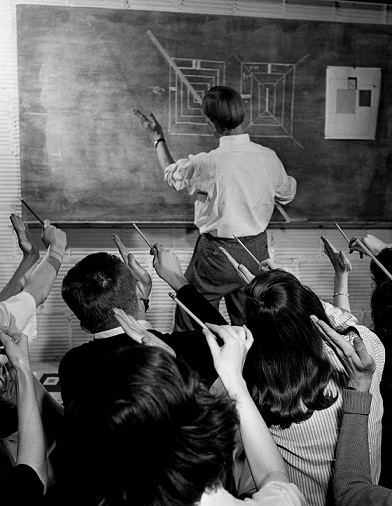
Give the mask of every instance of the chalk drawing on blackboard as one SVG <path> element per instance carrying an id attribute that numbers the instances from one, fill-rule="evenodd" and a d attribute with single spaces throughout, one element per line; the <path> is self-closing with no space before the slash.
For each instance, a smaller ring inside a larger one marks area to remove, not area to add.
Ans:
<path id="1" fill-rule="evenodd" d="M 200 103 L 196 102 L 193 95 L 189 91 L 179 75 L 171 69 L 170 76 L 169 123 L 169 133 L 175 135 L 187 135 L 208 136 L 212 135 L 211 131 L 202 112 Z M 201 99 L 208 90 L 211 87 L 225 83 L 225 77 L 226 67 L 224 62 L 220 61 L 175 58 L 175 63 L 182 71 L 192 85 L 193 89 L 197 92 Z"/>
<path id="2" fill-rule="evenodd" d="M 244 130 L 254 137 L 290 137 L 299 147 L 304 148 L 293 136 L 293 126 L 296 68 L 308 55 L 295 64 L 260 62 L 241 62 L 241 69 L 240 92 L 243 99 L 249 103 L 249 123 Z"/>

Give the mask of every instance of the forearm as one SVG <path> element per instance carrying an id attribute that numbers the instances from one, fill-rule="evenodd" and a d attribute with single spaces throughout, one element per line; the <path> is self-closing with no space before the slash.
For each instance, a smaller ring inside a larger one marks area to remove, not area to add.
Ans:
<path id="1" fill-rule="evenodd" d="M 158 161 L 162 170 L 164 171 L 170 164 L 174 163 L 174 160 L 171 154 L 167 145 L 166 141 L 162 141 L 157 144 L 156 148 L 155 148 L 157 153 Z M 153 139 L 155 142 L 158 138 L 163 137 L 163 135 Z"/>
<path id="2" fill-rule="evenodd" d="M 348 288 L 348 272 L 344 271 L 346 272 L 335 273 L 334 282 L 334 286 L 333 305 L 342 309 L 350 311 L 349 295 Z"/>
<path id="3" fill-rule="evenodd" d="M 44 433 L 40 413 L 35 391 L 34 376 L 31 370 L 22 369 L 18 369 L 18 402 L 17 406 L 18 414 L 18 439 L 17 464 L 24 464 L 29 466 L 36 471 L 45 488 L 47 484 L 47 474 L 46 451 Z"/>
<path id="4" fill-rule="evenodd" d="M 244 380 L 238 381 L 227 380 L 224 384 L 230 396 L 236 400 L 236 404 L 240 420 L 240 431 L 246 455 L 251 471 L 253 478 L 258 489 L 264 486 L 271 481 L 278 481 L 289 482 L 289 480 L 283 459 L 272 437 L 268 428 L 256 407 L 248 391 Z"/>
<path id="5" fill-rule="evenodd" d="M 65 251 L 65 247 L 57 247 L 54 245 L 50 245 L 43 259 L 30 276 L 27 281 L 24 290 L 32 295 L 35 300 L 37 307 L 45 301 L 54 283 L 61 265 L 62 259 Z"/>
<path id="6" fill-rule="evenodd" d="M 44 431 L 47 448 L 50 448 L 57 438 L 64 418 L 64 409 L 62 405 L 58 403 L 37 378 L 34 376 L 35 391 Z"/>
<path id="7" fill-rule="evenodd" d="M 24 255 L 20 263 L 11 278 L 0 293 L 0 301 L 4 301 L 13 296 L 16 295 L 22 291 L 26 283 L 27 278 L 30 271 L 33 267 L 37 261 L 39 257 L 38 255 Z"/>

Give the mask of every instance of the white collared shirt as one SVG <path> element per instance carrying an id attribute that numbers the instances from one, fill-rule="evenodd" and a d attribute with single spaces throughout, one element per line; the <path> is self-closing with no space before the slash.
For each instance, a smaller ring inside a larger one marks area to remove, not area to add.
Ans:
<path id="1" fill-rule="evenodd" d="M 114 328 L 104 331 L 98 332 L 94 334 L 94 339 L 100 339 L 109 337 L 117 335 L 125 332 L 123 328 L 120 326 L 115 328 Z M 144 329 L 148 330 L 153 328 L 151 324 L 151 323 L 146 320 L 137 320 L 140 325 L 143 326 Z"/>
<path id="2" fill-rule="evenodd" d="M 202 233 L 209 233 L 214 236 L 227 238 L 257 235 L 265 230 L 273 213 L 275 199 L 282 204 L 286 204 L 293 200 L 296 192 L 296 180 L 287 174 L 280 160 L 274 151 L 258 144 L 251 142 L 248 134 L 221 136 L 219 147 L 207 153 L 203 152 L 178 161 L 165 169 L 165 180 L 172 188 L 196 197 L 195 206 L 195 224 Z"/>

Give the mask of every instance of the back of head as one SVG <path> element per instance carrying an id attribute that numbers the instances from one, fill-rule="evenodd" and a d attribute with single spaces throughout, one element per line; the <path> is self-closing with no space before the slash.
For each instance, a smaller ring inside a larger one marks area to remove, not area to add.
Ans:
<path id="1" fill-rule="evenodd" d="M 372 260 L 370 264 L 371 275 L 375 285 L 372 293 L 371 302 L 371 312 L 374 325 L 374 330 L 388 351 L 391 346 L 390 339 L 392 332 L 392 282 L 380 267 Z M 384 267 L 392 274 L 392 248 L 384 248 L 376 257 Z"/>
<path id="2" fill-rule="evenodd" d="M 240 94 L 232 88 L 227 86 L 217 86 L 210 88 L 204 96 L 202 102 L 202 109 L 203 113 L 214 125 L 219 134 L 223 134 L 227 131 L 233 130 L 242 124 L 245 117 L 245 114 L 242 100 Z"/>
<path id="3" fill-rule="evenodd" d="M 89 332 L 98 332 L 120 326 L 112 313 L 114 307 L 120 308 L 129 314 L 136 315 L 138 304 L 136 293 L 136 281 L 131 271 L 120 258 L 105 252 L 100 252 L 88 255 L 71 268 L 63 279 L 62 288 L 63 299 L 79 320 L 82 327 Z"/>
<path id="4" fill-rule="evenodd" d="M 107 502 L 111 505 L 145 505 L 176 506 L 193 505 L 198 501 L 206 488 L 214 487 L 223 476 L 230 463 L 234 446 L 234 437 L 237 421 L 237 415 L 233 403 L 226 396 L 212 395 L 187 366 L 162 349 L 148 346 L 137 346 L 130 349 L 124 349 L 107 361 L 104 381 L 101 388 L 87 395 L 87 399 L 79 399 L 79 404 L 74 407 L 76 417 L 93 429 L 88 431 L 88 440 L 94 433 L 99 441 L 99 466 L 106 483 Z"/>
<path id="5" fill-rule="evenodd" d="M 309 418 L 315 410 L 325 409 L 336 401 L 336 393 L 324 393 L 325 389 L 331 380 L 340 386 L 344 384 L 344 375 L 333 368 L 324 353 L 322 339 L 310 318 L 311 313 L 329 324 L 329 321 L 320 300 L 314 292 L 303 285 L 295 276 L 282 270 L 277 269 L 269 271 L 260 272 L 247 287 L 246 322 L 254 337 L 254 343 L 248 354 L 244 370 L 244 376 L 257 406 L 269 425 L 279 425 L 284 428 Z"/>

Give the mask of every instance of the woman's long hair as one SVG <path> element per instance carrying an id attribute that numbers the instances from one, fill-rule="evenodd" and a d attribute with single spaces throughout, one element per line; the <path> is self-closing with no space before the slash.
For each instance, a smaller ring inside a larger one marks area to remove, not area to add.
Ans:
<path id="1" fill-rule="evenodd" d="M 293 423 L 298 423 L 309 418 L 315 410 L 322 410 L 332 405 L 337 399 L 338 391 L 328 387 L 331 381 L 340 389 L 347 384 L 347 378 L 344 372 L 336 370 L 329 361 L 323 349 L 322 338 L 309 317 L 312 313 L 325 322 L 330 323 L 320 300 L 314 292 L 300 283 L 296 277 L 279 269 L 259 273 L 246 288 L 247 299 L 246 308 L 246 322 L 254 337 L 254 343 L 248 354 L 245 365 L 244 374 L 248 387 L 257 406 L 268 425 L 278 425 L 282 428 L 287 428 Z"/>

